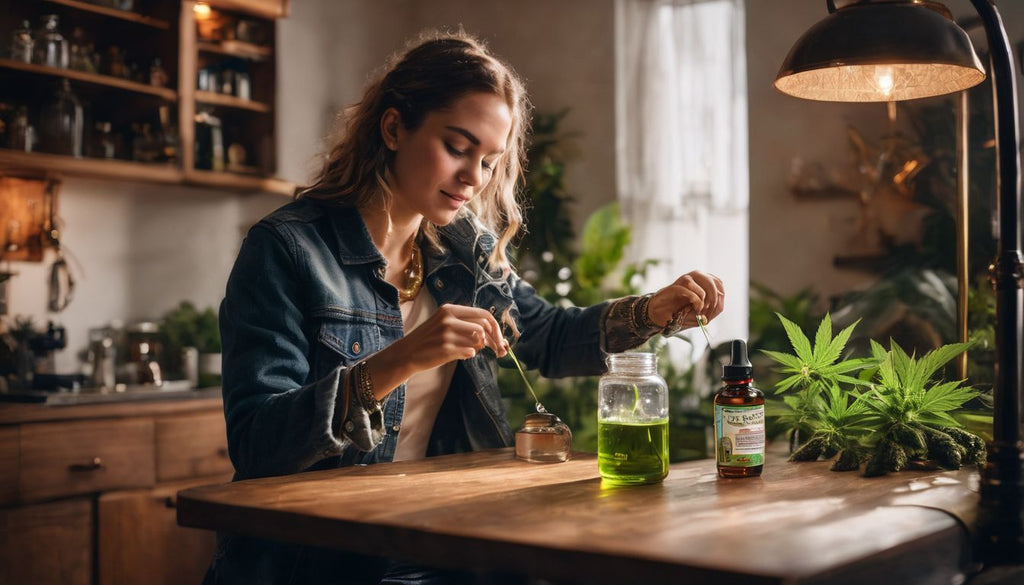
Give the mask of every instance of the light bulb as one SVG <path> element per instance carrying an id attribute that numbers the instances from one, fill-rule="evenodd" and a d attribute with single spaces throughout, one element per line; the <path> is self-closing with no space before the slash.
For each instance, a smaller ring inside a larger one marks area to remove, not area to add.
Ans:
<path id="1" fill-rule="evenodd" d="M 204 3 L 198 3 L 194 5 L 193 9 L 197 19 L 204 19 L 209 18 L 211 13 L 211 9 L 209 5 Z"/>
<path id="2" fill-rule="evenodd" d="M 893 91 L 894 85 L 893 68 L 890 66 L 876 66 L 874 75 L 875 79 L 875 82 L 879 92 L 885 97 L 889 97 Z"/>

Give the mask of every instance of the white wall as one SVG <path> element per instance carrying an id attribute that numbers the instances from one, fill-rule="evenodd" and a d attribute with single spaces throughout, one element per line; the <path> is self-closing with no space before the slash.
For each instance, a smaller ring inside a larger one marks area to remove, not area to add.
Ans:
<path id="1" fill-rule="evenodd" d="M 850 158 L 845 129 L 851 123 L 868 139 L 877 140 L 885 132 L 886 116 L 885 105 L 824 103 L 800 100 L 781 94 L 771 85 L 780 65 L 793 44 L 806 29 L 826 15 L 825 2 L 802 0 L 747 0 L 749 117 L 750 131 L 750 214 L 751 278 L 787 295 L 810 285 L 826 296 L 873 283 L 876 278 L 873 273 L 838 269 L 833 266 L 833 258 L 848 251 L 858 212 L 856 201 L 849 200 L 798 201 L 789 191 L 787 178 L 793 159 L 800 156 L 805 162 L 820 162 L 828 170 L 850 170 Z M 1004 0 L 998 3 L 1012 43 L 1024 39 L 1024 2 Z M 956 18 L 975 14 L 968 0 L 946 1 Z M 978 50 L 985 49 L 984 35 L 980 33 Z"/>

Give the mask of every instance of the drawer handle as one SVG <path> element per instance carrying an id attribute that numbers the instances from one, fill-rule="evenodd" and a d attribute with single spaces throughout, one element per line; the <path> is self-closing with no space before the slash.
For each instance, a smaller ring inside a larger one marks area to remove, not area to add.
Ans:
<path id="1" fill-rule="evenodd" d="M 91 462 L 84 464 L 72 464 L 68 466 L 68 469 L 73 472 L 80 472 L 93 471 L 104 467 L 101 457 L 94 457 Z"/>
<path id="2" fill-rule="evenodd" d="M 229 456 L 229 452 L 227 447 L 222 447 L 217 449 L 217 455 L 225 458 Z"/>

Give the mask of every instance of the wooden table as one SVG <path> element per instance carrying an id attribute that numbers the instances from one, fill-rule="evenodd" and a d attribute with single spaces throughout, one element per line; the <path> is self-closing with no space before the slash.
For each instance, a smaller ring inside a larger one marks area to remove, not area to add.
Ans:
<path id="1" fill-rule="evenodd" d="M 566 464 L 531 464 L 515 460 L 510 448 L 400 463 L 347 468 L 189 489 L 178 494 L 178 518 L 181 525 L 235 532 L 293 542 L 408 559 L 436 566 L 507 569 L 569 583 L 821 583 L 880 584 L 949 583 L 970 566 L 968 527 L 973 524 L 978 482 L 978 471 L 910 471 L 878 478 L 828 471 L 829 462 L 789 463 L 780 456 L 770 457 L 762 478 L 724 480 L 716 478 L 714 461 L 704 460 L 673 465 L 667 479 L 660 485 L 616 488 L 601 485 L 594 454 L 577 454 Z"/>

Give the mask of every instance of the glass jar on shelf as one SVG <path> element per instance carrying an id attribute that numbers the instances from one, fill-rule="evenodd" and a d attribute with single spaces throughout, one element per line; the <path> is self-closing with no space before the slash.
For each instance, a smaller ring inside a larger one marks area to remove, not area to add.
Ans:
<path id="1" fill-rule="evenodd" d="M 31 30 L 29 20 L 24 20 L 20 26 L 13 31 L 11 42 L 11 59 L 17 61 L 28 63 L 32 63 L 35 42 Z"/>
<path id="2" fill-rule="evenodd" d="M 27 106 L 19 106 L 16 110 L 10 124 L 8 136 L 8 145 L 10 149 L 29 152 L 34 151 L 37 140 L 35 129 L 29 120 L 29 114 Z"/>
<path id="3" fill-rule="evenodd" d="M 83 153 L 84 117 L 82 105 L 72 90 L 69 80 L 63 79 L 53 99 L 42 108 L 39 119 L 40 131 L 40 150 L 52 153 L 81 157 Z"/>
<path id="4" fill-rule="evenodd" d="M 69 46 L 67 41 L 59 31 L 59 16 L 50 14 L 42 17 L 43 26 L 41 31 L 38 35 L 34 47 L 36 64 L 59 68 L 69 68 Z"/>

